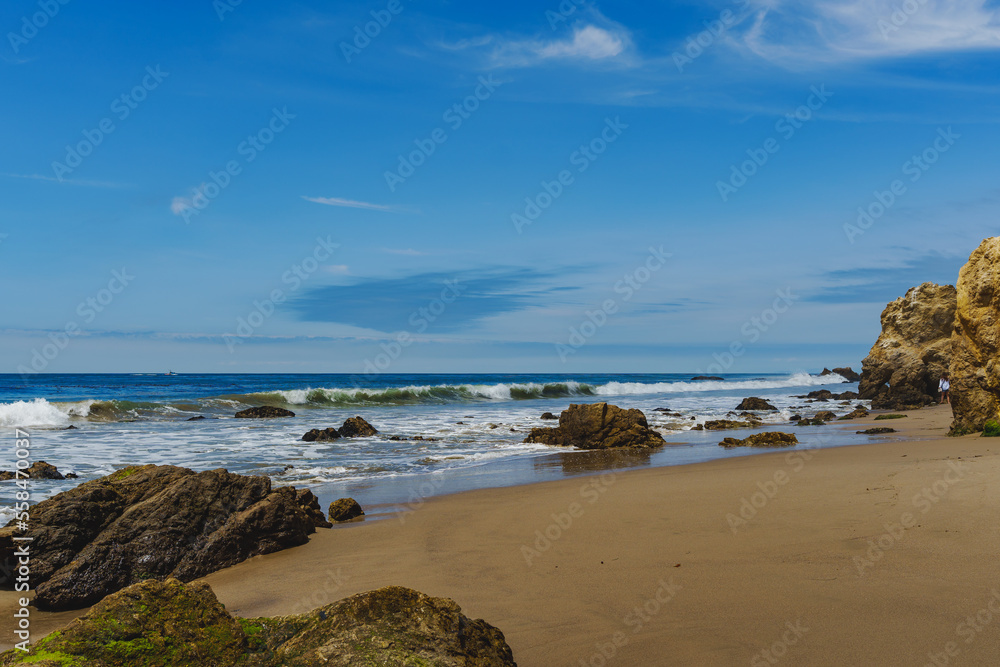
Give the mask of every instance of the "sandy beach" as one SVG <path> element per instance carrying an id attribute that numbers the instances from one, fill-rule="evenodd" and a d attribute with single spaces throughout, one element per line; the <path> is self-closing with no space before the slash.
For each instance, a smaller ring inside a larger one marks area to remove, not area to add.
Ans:
<path id="1" fill-rule="evenodd" d="M 935 406 L 886 423 L 900 432 L 875 444 L 819 450 L 793 448 L 756 456 L 685 466 L 646 469 L 433 498 L 401 517 L 358 523 L 320 532 L 305 546 L 254 559 L 205 578 L 228 608 L 240 616 L 279 615 L 303 611 L 352 594 L 393 583 L 456 600 L 468 616 L 485 619 L 503 630 L 519 665 L 762 665 L 766 664 L 855 665 L 991 664 L 1000 650 L 1000 614 L 1000 572 L 995 563 L 1000 537 L 992 519 L 1000 508 L 1000 459 L 996 442 L 982 437 L 944 438 L 951 409 Z M 59 626 L 75 614 L 35 614 L 36 633 Z M 876 423 L 871 418 L 825 428 L 858 428 Z"/>

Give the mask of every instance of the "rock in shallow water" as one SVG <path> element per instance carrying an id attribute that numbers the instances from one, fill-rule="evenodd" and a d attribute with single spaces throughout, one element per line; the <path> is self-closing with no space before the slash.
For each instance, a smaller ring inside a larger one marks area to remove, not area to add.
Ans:
<path id="1" fill-rule="evenodd" d="M 141 665 L 145 667 L 186 667 L 190 665 L 263 667 L 327 665 L 333 667 L 372 665 L 439 665 L 445 667 L 517 667 L 501 630 L 482 620 L 469 620 L 455 602 L 394 586 L 355 595 L 305 614 L 270 618 L 238 619 L 231 616 L 206 583 L 185 584 L 173 578 L 164 581 L 146 580 L 107 597 L 65 628 L 35 643 L 31 653 L 12 650 L 0 655 L 0 665 L 34 664 L 91 667 L 119 665 Z"/>
<path id="2" fill-rule="evenodd" d="M 36 591 L 35 606 L 49 610 L 77 609 L 94 603 L 105 596 L 143 579 L 173 576 L 186 582 L 252 557 L 304 544 L 317 527 L 329 527 L 313 493 L 288 486 L 272 490 L 270 478 L 232 474 L 220 469 L 198 473 L 181 467 L 149 465 L 126 468 L 104 478 L 87 482 L 33 506 L 31 528 L 23 535 L 33 538 L 32 581 Z M 16 528 L 13 522 L 0 530 L 0 561 L 13 558 Z"/>
<path id="3" fill-rule="evenodd" d="M 235 418 L 251 419 L 274 418 L 295 417 L 295 413 L 285 409 L 271 406 L 261 406 L 250 408 L 236 413 Z"/>
<path id="4" fill-rule="evenodd" d="M 356 416 L 347 419 L 339 430 L 340 436 L 345 438 L 356 437 L 368 437 L 376 435 L 379 433 L 375 428 L 360 416 Z"/>
<path id="5" fill-rule="evenodd" d="M 752 435 L 744 439 L 726 438 L 718 445 L 728 448 L 739 447 L 783 447 L 797 445 L 798 441 L 795 435 L 781 432 L 765 432 Z"/>
<path id="6" fill-rule="evenodd" d="M 44 461 L 38 461 L 22 471 L 27 475 L 28 479 L 41 480 L 39 479 L 56 480 L 72 479 L 78 476 L 72 473 L 68 476 L 65 476 L 54 466 Z M 5 471 L 0 474 L 0 482 L 17 478 L 16 472 Z M 25 479 L 22 475 L 21 479 Z"/>
<path id="7" fill-rule="evenodd" d="M 332 428 L 320 429 L 315 429 L 311 430 L 302 436 L 301 440 L 306 442 L 323 441 L 329 441 L 339 439 L 341 436 L 337 429 L 330 427 Z"/>
<path id="8" fill-rule="evenodd" d="M 638 409 L 627 410 L 605 403 L 591 404 L 573 404 L 559 416 L 559 426 L 554 428 L 533 428 L 524 442 L 563 446 L 574 446 L 581 449 L 603 449 L 621 447 L 658 447 L 664 444 L 663 436 L 649 428 L 645 415 Z"/>
<path id="9" fill-rule="evenodd" d="M 777 408 L 764 399 L 757 397 L 746 397 L 736 408 L 736 410 L 761 411 L 776 411 Z"/>

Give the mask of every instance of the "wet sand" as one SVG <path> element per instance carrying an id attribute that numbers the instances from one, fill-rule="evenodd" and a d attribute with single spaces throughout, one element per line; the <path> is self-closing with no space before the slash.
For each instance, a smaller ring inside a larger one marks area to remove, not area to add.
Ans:
<path id="1" fill-rule="evenodd" d="M 765 454 L 676 467 L 648 468 L 430 498 L 395 518 L 353 524 L 318 533 L 303 547 L 254 559 L 205 578 L 229 609 L 242 616 L 289 614 L 392 583 L 457 600 L 467 615 L 486 620 L 503 630 L 520 666 L 585 665 L 911 665 L 938 664 L 994 665 L 1000 641 L 1000 607 L 1000 528 L 1000 441 L 973 436 L 945 439 L 951 411 L 946 406 L 911 412 L 906 419 L 874 422 L 872 418 L 827 426 L 782 429 L 801 435 L 811 429 L 894 427 L 901 432 L 873 444 L 814 450 L 796 447 Z M 36 637 L 58 619 L 35 613 Z M 2 614 L 13 596 L 4 594 Z"/>

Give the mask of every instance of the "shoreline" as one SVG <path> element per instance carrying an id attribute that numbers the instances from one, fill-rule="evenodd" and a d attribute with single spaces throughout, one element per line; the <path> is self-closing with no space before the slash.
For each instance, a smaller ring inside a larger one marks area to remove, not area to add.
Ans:
<path id="1" fill-rule="evenodd" d="M 1000 543 L 990 521 L 1000 507 L 1000 443 L 973 436 L 943 439 L 951 410 L 934 405 L 891 424 L 901 432 L 885 442 L 817 449 L 795 448 L 694 464 L 638 469 L 436 496 L 399 518 L 363 522 L 317 533 L 303 546 L 251 560 L 204 578 L 230 610 L 243 617 L 297 613 L 367 590 L 394 583 L 455 600 L 471 618 L 481 617 L 503 630 L 520 665 L 585 665 L 603 649 L 622 664 L 747 664 L 759 650 L 782 643 L 787 623 L 808 628 L 787 650 L 789 664 L 923 664 L 950 641 L 959 641 L 964 662 L 974 655 L 983 663 L 1000 649 L 999 633 L 978 632 L 968 646 L 956 633 L 956 624 L 985 606 L 999 578 L 990 566 Z M 970 469 L 922 514 L 910 498 L 922 488 L 940 488 L 950 462 Z M 36 640 L 84 611 L 32 615 Z M 743 525 L 726 520 L 757 492 L 772 491 Z M 883 525 L 900 524 L 905 511 L 919 519 L 894 539 Z M 869 540 L 891 542 L 876 560 L 868 558 Z M 836 425 L 851 428 L 874 424 L 873 417 Z M 3 592 L 0 613 L 6 613 L 16 594 Z M 873 561 L 859 576 L 856 556 Z"/>

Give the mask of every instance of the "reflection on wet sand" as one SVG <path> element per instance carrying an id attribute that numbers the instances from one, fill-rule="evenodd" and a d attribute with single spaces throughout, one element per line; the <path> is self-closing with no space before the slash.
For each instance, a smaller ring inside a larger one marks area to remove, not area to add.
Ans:
<path id="1" fill-rule="evenodd" d="M 581 451 L 577 450 L 557 453 L 532 459 L 536 470 L 545 472 L 561 469 L 564 475 L 569 476 L 629 468 L 648 466 L 651 462 L 651 456 L 654 450 L 634 448 L 598 450 Z"/>

